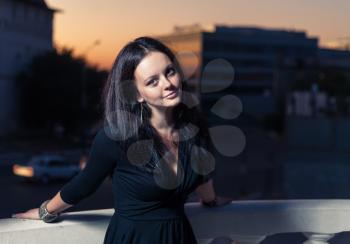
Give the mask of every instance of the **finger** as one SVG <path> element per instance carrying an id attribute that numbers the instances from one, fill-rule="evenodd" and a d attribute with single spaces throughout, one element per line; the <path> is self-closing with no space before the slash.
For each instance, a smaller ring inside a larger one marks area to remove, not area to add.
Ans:
<path id="1" fill-rule="evenodd" d="M 31 216 L 25 213 L 18 213 L 13 215 L 15 219 L 16 218 L 27 219 L 31 219 Z"/>
<path id="2" fill-rule="evenodd" d="M 15 213 L 17 214 L 13 214 L 12 217 L 15 218 L 22 218 L 23 217 L 23 213 Z"/>

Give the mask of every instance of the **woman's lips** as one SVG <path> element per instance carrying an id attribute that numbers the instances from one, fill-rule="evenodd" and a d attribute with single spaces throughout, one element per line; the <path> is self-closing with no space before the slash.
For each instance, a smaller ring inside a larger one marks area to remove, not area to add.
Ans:
<path id="1" fill-rule="evenodd" d="M 177 97 L 178 93 L 178 90 L 172 92 L 166 96 L 165 97 L 165 98 L 170 99 Z"/>

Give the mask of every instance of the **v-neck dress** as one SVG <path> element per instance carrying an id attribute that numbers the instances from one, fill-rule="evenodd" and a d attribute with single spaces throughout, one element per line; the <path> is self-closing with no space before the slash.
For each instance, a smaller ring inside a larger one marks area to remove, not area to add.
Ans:
<path id="1" fill-rule="evenodd" d="M 62 187 L 60 194 L 64 202 L 74 205 L 84 198 L 94 193 L 106 177 L 113 172 L 112 179 L 115 211 L 109 223 L 104 240 L 104 244 L 193 244 L 197 243 L 190 223 L 184 211 L 184 204 L 189 194 L 195 190 L 197 186 L 209 180 L 212 176 L 213 171 L 207 174 L 198 173 L 198 170 L 194 170 L 193 163 L 190 159 L 190 151 L 186 151 L 185 154 L 178 153 L 179 161 L 176 175 L 171 175 L 165 163 L 161 163 L 151 170 L 147 170 L 130 162 L 119 142 L 110 138 L 102 128 L 95 137 L 91 147 L 90 156 L 86 166 L 82 171 Z M 190 145 L 187 150 L 191 149 L 195 142 L 195 138 L 189 139 Z M 183 150 L 184 142 L 180 140 L 179 145 L 179 152 Z"/>

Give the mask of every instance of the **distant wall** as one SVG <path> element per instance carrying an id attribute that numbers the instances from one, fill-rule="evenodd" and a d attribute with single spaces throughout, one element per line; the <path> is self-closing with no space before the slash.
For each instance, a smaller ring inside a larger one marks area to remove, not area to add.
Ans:
<path id="1" fill-rule="evenodd" d="M 325 118 L 319 117 L 315 118 L 311 117 L 289 117 L 286 121 L 286 133 L 288 145 L 290 148 L 297 149 L 320 149 L 330 151 L 338 151 L 338 150 L 350 152 L 350 118 Z"/>
<path id="2" fill-rule="evenodd" d="M 283 186 L 284 192 L 288 198 L 350 198 L 350 118 L 333 118 L 289 117 L 287 121 L 286 131 L 288 150 L 282 162 L 283 182 Z"/>

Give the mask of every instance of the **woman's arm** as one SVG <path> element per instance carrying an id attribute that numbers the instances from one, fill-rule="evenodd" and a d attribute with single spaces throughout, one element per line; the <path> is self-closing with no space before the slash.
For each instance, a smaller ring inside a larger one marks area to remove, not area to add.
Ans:
<path id="1" fill-rule="evenodd" d="M 199 195 L 200 199 L 200 200 L 204 206 L 215 207 L 223 206 L 231 203 L 234 199 L 230 197 L 226 197 L 216 196 L 215 191 L 213 185 L 213 181 L 211 177 L 208 181 L 198 186 L 195 191 Z M 208 204 L 203 204 L 203 203 L 207 203 Z"/>
<path id="2" fill-rule="evenodd" d="M 59 213 L 76 204 L 81 200 L 94 193 L 101 184 L 108 174 L 110 174 L 114 169 L 117 161 L 122 154 L 121 150 L 116 142 L 108 137 L 102 128 L 98 134 L 96 135 L 91 148 L 90 157 L 86 166 L 81 172 L 64 185 L 61 189 L 46 205 L 47 211 L 52 214 Z M 13 215 L 13 217 L 35 219 L 39 219 L 38 207 L 34 209 L 31 209 L 26 212 Z"/>
<path id="3" fill-rule="evenodd" d="M 60 192 L 59 192 L 48 202 L 47 206 L 46 206 L 49 213 L 54 214 L 59 213 L 73 206 L 73 205 L 68 204 L 63 201 L 60 195 Z M 13 215 L 12 217 L 18 218 L 31 219 L 35 219 L 39 220 L 40 219 L 39 214 L 39 210 L 38 208 L 34 208 L 22 213 L 18 213 Z"/>
<path id="4" fill-rule="evenodd" d="M 59 213 L 73 206 L 73 205 L 66 203 L 62 200 L 60 193 L 60 191 L 48 202 L 47 207 L 47 209 L 49 213 L 54 214 Z"/>
<path id="5" fill-rule="evenodd" d="M 196 192 L 202 201 L 207 202 L 209 202 L 215 199 L 215 193 L 213 185 L 213 183 L 212 178 L 205 183 L 198 186 L 195 191 L 197 191 Z"/>

